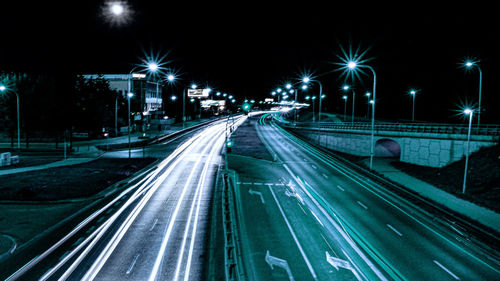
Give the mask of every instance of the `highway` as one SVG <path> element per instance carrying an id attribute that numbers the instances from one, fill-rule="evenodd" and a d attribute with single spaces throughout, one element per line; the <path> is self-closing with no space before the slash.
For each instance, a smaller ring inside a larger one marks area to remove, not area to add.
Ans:
<path id="1" fill-rule="evenodd" d="M 55 244 L 61 244 L 65 251 L 57 250 L 63 255 L 50 259 L 56 261 L 42 275 L 35 278 L 41 280 L 201 280 L 204 261 L 206 231 L 210 230 L 207 221 L 216 173 L 221 163 L 221 151 L 225 142 L 226 122 L 214 122 L 185 141 L 155 167 L 147 172 L 138 183 L 128 187 L 112 201 L 81 222 L 73 231 L 78 232 L 71 239 L 72 244 L 62 240 Z M 23 274 L 32 266 L 32 262 L 16 272 L 9 280 L 26 280 Z M 235 123 L 235 127 L 246 119 L 241 117 Z M 39 256 L 50 256 L 49 251 Z M 86 222 L 92 222 L 93 226 L 89 227 Z"/>
<path id="2" fill-rule="evenodd" d="M 240 218 L 241 244 L 246 271 L 250 280 L 477 280 L 498 280 L 500 276 L 500 263 L 495 257 L 467 239 L 457 230 L 439 223 L 429 214 L 420 208 L 353 170 L 271 123 L 262 123 L 256 126 L 260 138 L 276 161 L 252 161 L 241 158 L 234 158 L 230 167 L 237 169 L 237 201 L 241 206 L 238 211 Z"/>

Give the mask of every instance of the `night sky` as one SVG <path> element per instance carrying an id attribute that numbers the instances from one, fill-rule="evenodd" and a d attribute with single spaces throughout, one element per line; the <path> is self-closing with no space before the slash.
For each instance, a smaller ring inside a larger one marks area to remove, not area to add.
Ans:
<path id="1" fill-rule="evenodd" d="M 357 1 L 350 6 L 331 1 L 321 4 L 308 1 L 302 3 L 277 5 L 276 2 L 236 1 L 225 3 L 208 1 L 203 4 L 185 1 L 178 3 L 171 1 L 127 1 L 131 9 L 130 21 L 123 25 L 112 25 L 102 14 L 103 1 L 30 2 L 13 0 L 17 3 L 2 3 L 0 53 L 0 68 L 14 71 L 52 73 L 68 72 L 79 73 L 127 73 L 146 54 L 167 54 L 168 65 L 182 73 L 179 88 L 168 91 L 178 91 L 191 80 L 240 97 L 260 99 L 269 96 L 271 91 L 285 81 L 295 79 L 306 70 L 320 76 L 326 92 L 325 108 L 329 111 L 343 112 L 342 87 L 344 80 L 340 72 L 334 72 L 340 47 L 367 50 L 366 57 L 373 58 L 369 63 L 377 73 L 377 117 L 392 120 L 411 118 L 410 96 L 406 93 L 412 87 L 419 90 L 416 105 L 416 119 L 438 122 L 465 122 L 453 112 L 464 102 L 478 102 L 478 71 L 467 72 L 459 68 L 459 62 L 468 57 L 478 58 L 483 72 L 483 123 L 500 123 L 500 115 L 495 107 L 500 101 L 496 83 L 500 73 L 499 49 L 500 37 L 498 18 L 493 7 L 474 1 L 465 6 L 425 6 L 419 2 L 402 3 L 398 6 L 367 6 Z M 366 99 L 362 94 L 371 89 L 372 76 L 368 74 L 354 84 L 358 99 L 357 112 L 365 115 Z"/>

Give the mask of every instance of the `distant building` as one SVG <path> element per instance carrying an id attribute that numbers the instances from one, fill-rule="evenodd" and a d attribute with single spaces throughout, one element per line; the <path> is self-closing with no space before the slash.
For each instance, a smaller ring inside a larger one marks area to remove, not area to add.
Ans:
<path id="1" fill-rule="evenodd" d="M 155 130 L 164 130 L 168 128 L 169 120 L 168 121 L 163 118 L 165 113 L 163 110 L 162 87 L 156 82 L 147 80 L 146 74 L 138 73 L 133 73 L 132 75 L 126 74 L 106 74 L 102 75 L 94 74 L 87 74 L 83 75 L 84 78 L 89 79 L 103 78 L 108 81 L 111 89 L 121 92 L 124 97 L 127 98 L 129 77 L 130 79 L 130 91 L 135 95 L 131 100 L 131 114 L 133 115 L 133 119 L 134 130 L 147 131 L 154 129 Z"/>
<path id="2" fill-rule="evenodd" d="M 128 74 L 106 74 L 102 75 L 94 74 L 86 74 L 82 76 L 87 79 L 95 79 L 100 77 L 108 81 L 111 89 L 121 92 L 124 97 L 126 97 L 128 89 L 128 82 L 130 77 L 131 87 L 131 91 L 136 96 L 134 104 L 138 104 L 140 108 L 132 108 L 133 111 L 141 112 L 145 115 L 150 115 L 154 113 L 161 113 L 163 101 L 162 98 L 162 87 L 160 87 L 158 83 L 152 81 L 146 80 L 146 74 L 134 73 L 131 76 Z"/>

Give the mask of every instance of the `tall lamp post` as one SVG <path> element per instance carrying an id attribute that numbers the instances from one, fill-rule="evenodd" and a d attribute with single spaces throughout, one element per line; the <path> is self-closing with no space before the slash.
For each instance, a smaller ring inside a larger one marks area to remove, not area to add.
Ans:
<path id="1" fill-rule="evenodd" d="M 374 149 L 375 144 L 374 142 L 375 120 L 375 115 L 376 93 L 376 73 L 372 67 L 368 65 L 360 65 L 355 61 L 351 60 L 346 63 L 347 70 L 348 69 L 351 71 L 355 71 L 357 67 L 362 68 L 360 67 L 365 67 L 369 69 L 371 71 L 373 75 L 373 87 L 372 110 L 371 131 L 371 137 L 370 158 L 370 162 L 369 167 L 371 171 L 373 167 Z"/>
<path id="2" fill-rule="evenodd" d="M 344 101 L 344 123 L 346 119 L 346 113 L 347 103 L 348 97 L 347 95 L 343 95 L 342 98 Z"/>
<path id="3" fill-rule="evenodd" d="M 478 69 L 479 73 L 479 97 L 478 102 L 477 119 L 477 125 L 479 128 L 480 122 L 481 109 L 482 91 L 482 71 L 477 62 L 469 60 L 467 60 L 464 64 L 467 69 L 471 69 L 471 68 L 475 67 Z"/>
<path id="4" fill-rule="evenodd" d="M 20 152 L 20 106 L 19 95 L 18 93 L 14 91 L 15 95 L 16 93 L 17 109 L 17 143 L 18 149 Z M 4 91 L 10 90 L 4 85 L 0 85 L 0 92 L 6 92 Z"/>
<path id="5" fill-rule="evenodd" d="M 370 92 L 366 92 L 368 93 L 365 93 L 365 95 L 367 98 L 367 118 L 369 118 L 370 110 L 370 106 L 371 102 L 370 104 L 371 93 Z"/>
<path id="6" fill-rule="evenodd" d="M 412 122 L 414 122 L 415 118 L 415 102 L 416 90 L 412 89 L 409 92 L 409 93 L 412 97 Z"/>
<path id="7" fill-rule="evenodd" d="M 463 183 L 462 193 L 465 194 L 466 188 L 466 181 L 468 169 L 469 152 L 470 148 L 471 127 L 472 123 L 473 115 L 473 110 L 469 108 L 467 108 L 462 112 L 467 115 L 468 115 L 469 119 L 468 134 L 467 139 L 466 150 L 466 154 L 464 174 Z"/>

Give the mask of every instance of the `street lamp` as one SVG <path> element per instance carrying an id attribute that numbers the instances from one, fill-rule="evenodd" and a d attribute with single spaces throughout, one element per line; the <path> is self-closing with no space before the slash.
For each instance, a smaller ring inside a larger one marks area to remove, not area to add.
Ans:
<path id="1" fill-rule="evenodd" d="M 409 92 L 409 93 L 412 97 L 412 122 L 414 121 L 415 111 L 415 102 L 416 90 L 412 89 Z"/>
<path id="2" fill-rule="evenodd" d="M 344 101 L 344 123 L 346 119 L 346 110 L 348 97 L 347 95 L 343 95 L 342 98 Z"/>
<path id="3" fill-rule="evenodd" d="M 132 158 L 131 157 L 131 144 L 130 137 L 131 128 L 130 114 L 131 116 L 130 107 L 130 100 L 134 95 L 133 93 L 129 91 L 127 94 L 128 106 L 128 159 Z M 130 89 L 130 86 L 129 87 Z"/>
<path id="4" fill-rule="evenodd" d="M 310 79 L 312 78 L 308 76 L 304 76 L 302 80 L 303 83 L 315 82 L 318 83 L 319 87 L 319 106 L 318 125 L 318 131 L 319 129 L 321 118 L 321 102 L 323 97 L 324 99 L 324 96 L 322 92 L 322 85 L 320 81 L 318 80 Z M 314 116 L 314 112 L 313 114 L 313 123 L 315 119 Z M 314 107 L 314 102 L 313 104 L 313 109 Z M 305 85 L 306 87 L 308 86 L 306 85 Z M 312 98 L 315 99 L 315 97 Z"/>
<path id="5" fill-rule="evenodd" d="M 468 169 L 469 152 L 470 148 L 471 127 L 472 123 L 473 115 L 473 110 L 469 108 L 467 108 L 462 112 L 467 115 L 468 115 L 469 119 L 468 134 L 467 138 L 466 151 L 466 156 L 464 173 L 463 184 L 462 193 L 465 194 L 466 188 L 466 181 Z"/>
<path id="6" fill-rule="evenodd" d="M 19 95 L 18 93 L 14 91 L 15 95 L 16 93 L 17 109 L 17 135 L 18 151 L 20 151 L 20 106 Z M 0 92 L 4 92 L 10 90 L 4 85 L 0 85 Z"/>
<path id="7" fill-rule="evenodd" d="M 376 92 L 376 73 L 372 67 L 368 65 L 360 64 L 359 64 L 354 60 L 350 60 L 345 63 L 345 68 L 346 66 L 348 71 L 354 72 L 358 70 L 358 68 L 367 68 L 372 72 L 373 78 L 373 96 L 372 101 L 373 99 L 372 108 L 371 133 L 371 137 L 370 158 L 370 162 L 369 167 L 371 171 L 373 167 L 374 149 L 375 144 L 374 140 L 375 122 L 375 114 Z M 357 58 L 358 60 L 362 57 L 361 56 Z"/>
<path id="8" fill-rule="evenodd" d="M 369 92 L 365 93 L 366 98 L 367 96 L 367 118 L 369 118 L 370 106 L 370 100 L 371 94 L 372 93 Z"/>
<path id="9" fill-rule="evenodd" d="M 480 122 L 481 107 L 482 93 L 482 71 L 478 64 L 477 65 L 477 61 L 467 60 L 464 63 L 465 68 L 468 69 L 477 68 L 479 72 L 479 97 L 477 115 L 477 125 L 479 128 Z"/>
<path id="10" fill-rule="evenodd" d="M 354 122 L 355 106 L 355 93 L 353 88 L 352 90 L 353 99 L 352 106 L 352 111 L 351 116 L 352 114 L 351 121 L 353 124 Z M 344 85 L 343 88 L 343 89 L 346 93 L 350 88 L 351 90 L 351 87 L 347 85 Z"/>

